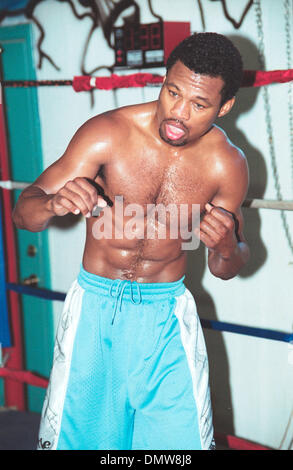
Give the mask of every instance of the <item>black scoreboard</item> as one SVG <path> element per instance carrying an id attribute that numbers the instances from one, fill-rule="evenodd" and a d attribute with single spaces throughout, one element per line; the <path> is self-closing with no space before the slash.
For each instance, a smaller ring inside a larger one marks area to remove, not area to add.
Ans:
<path id="1" fill-rule="evenodd" d="M 172 49 L 183 39 L 190 35 L 190 23 L 170 22 L 159 22 L 147 24 L 131 24 L 114 28 L 115 67 L 139 68 L 164 66 L 167 58 Z"/>

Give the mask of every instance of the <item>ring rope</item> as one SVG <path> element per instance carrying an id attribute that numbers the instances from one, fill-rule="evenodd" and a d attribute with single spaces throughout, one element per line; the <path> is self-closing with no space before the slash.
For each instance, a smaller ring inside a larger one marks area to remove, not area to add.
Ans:
<path id="1" fill-rule="evenodd" d="M 35 374 L 30 371 L 17 370 L 5 367 L 0 367 L 0 377 L 3 378 L 7 378 L 15 380 L 24 383 L 28 383 L 26 384 L 37 386 L 35 387 L 47 388 L 48 384 L 48 380 Z"/>
<path id="2" fill-rule="evenodd" d="M 293 200 L 287 200 L 289 201 L 281 200 L 276 200 L 254 199 L 246 199 L 243 203 L 243 207 L 255 209 L 260 209 L 260 208 L 280 210 L 286 210 L 293 211 Z M 0 181 L 0 188 L 8 190 L 24 189 L 32 183 L 21 182 L 17 182 L 8 180 L 6 181 Z"/>
<path id="3" fill-rule="evenodd" d="M 6 283 L 6 288 L 15 292 L 23 294 L 50 300 L 64 301 L 66 296 L 66 294 L 61 292 L 53 291 L 46 289 L 29 286 L 13 283 Z"/>
<path id="4" fill-rule="evenodd" d="M 27 188 L 30 184 L 31 183 L 21 182 L 17 182 L 9 180 L 5 180 L 7 181 L 0 181 L 0 187 L 4 189 L 10 190 L 17 189 L 23 189 Z"/>
<path id="5" fill-rule="evenodd" d="M 253 209 L 265 209 L 282 210 L 280 211 L 287 210 L 292 211 L 293 209 L 293 200 L 276 200 L 256 199 L 247 199 L 243 202 L 242 207 Z"/>
<path id="6" fill-rule="evenodd" d="M 113 74 L 108 77 L 76 76 L 71 80 L 14 80 L 0 81 L 4 87 L 16 87 L 61 86 L 72 86 L 76 92 L 87 91 L 95 89 L 108 90 L 120 88 L 154 86 L 159 86 L 162 84 L 164 77 L 156 74 L 146 73 L 137 73 L 121 76 Z M 275 70 L 271 71 L 257 70 L 245 70 L 243 76 L 241 87 L 258 87 L 275 83 L 285 83 L 293 80 L 293 69 L 288 69 L 284 70 Z"/>
<path id="7" fill-rule="evenodd" d="M 205 328 L 211 329 L 219 331 L 223 331 L 258 337 L 268 339 L 289 343 L 293 341 L 293 333 L 289 333 L 278 331 L 261 328 L 245 326 L 241 325 L 224 322 L 202 319 L 201 320 L 202 326 Z M 6 283 L 6 287 L 8 290 L 12 290 L 21 294 L 33 296 L 51 300 L 65 301 L 66 293 L 57 292 L 39 288 L 13 283 Z"/>

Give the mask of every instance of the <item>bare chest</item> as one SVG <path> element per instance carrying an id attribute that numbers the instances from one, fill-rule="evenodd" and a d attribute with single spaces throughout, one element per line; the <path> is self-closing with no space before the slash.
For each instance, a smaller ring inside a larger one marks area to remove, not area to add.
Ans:
<path id="1" fill-rule="evenodd" d="M 138 154 L 134 157 L 119 158 L 106 167 L 105 166 L 96 181 L 103 185 L 106 194 L 115 202 L 115 197 L 123 198 L 124 204 L 139 204 L 147 210 L 147 206 L 152 205 L 187 205 L 198 204 L 203 207 L 205 203 L 211 200 L 214 191 L 214 187 L 211 179 L 204 165 L 182 159 L 168 159 L 164 162 L 156 156 L 144 152 Z"/>

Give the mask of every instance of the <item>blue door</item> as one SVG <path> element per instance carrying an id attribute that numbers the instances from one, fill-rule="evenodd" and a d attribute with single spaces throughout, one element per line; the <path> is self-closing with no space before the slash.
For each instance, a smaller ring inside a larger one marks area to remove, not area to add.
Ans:
<path id="1" fill-rule="evenodd" d="M 36 88 L 16 88 L 8 87 L 3 90 L 5 103 L 6 120 L 8 135 L 8 148 L 10 159 L 11 178 L 15 181 L 33 182 L 43 170 L 41 138 L 38 108 L 38 97 Z M 44 376 L 49 377 L 53 352 L 53 320 L 52 305 L 50 301 L 22 294 L 22 306 L 24 342 L 25 349 L 24 353 L 26 369 Z M 1 55 L 4 80 L 36 80 L 33 56 L 33 32 L 30 23 L 16 26 L 0 27 L 0 45 L 3 51 Z M 16 229 L 16 233 L 19 270 L 20 276 L 19 283 L 29 282 L 33 275 L 39 287 L 50 289 L 50 272 L 48 242 L 47 232 L 33 233 Z M 28 385 L 28 410 L 39 412 L 42 406 L 45 390 Z M 15 202 L 20 192 L 15 190 L 14 195 Z M 9 264 L 9 253 L 7 253 L 7 261 Z"/>

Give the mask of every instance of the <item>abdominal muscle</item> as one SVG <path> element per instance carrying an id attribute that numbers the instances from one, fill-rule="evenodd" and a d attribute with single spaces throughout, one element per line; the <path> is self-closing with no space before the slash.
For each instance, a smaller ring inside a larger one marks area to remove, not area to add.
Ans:
<path id="1" fill-rule="evenodd" d="M 97 239 L 95 235 L 95 219 L 91 218 L 87 223 L 87 234 L 85 248 L 83 258 L 83 266 L 88 272 L 112 279 L 122 279 L 135 280 L 138 282 L 171 282 L 176 281 L 184 275 L 186 264 L 186 255 L 181 247 L 182 239 L 168 239 L 168 233 L 165 239 L 148 239 L 145 237 L 129 239 L 129 237 L 122 236 L 118 239 L 114 237 L 109 239 L 105 238 Z"/>

